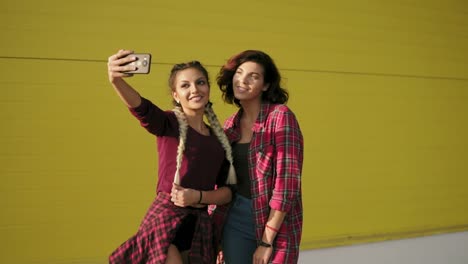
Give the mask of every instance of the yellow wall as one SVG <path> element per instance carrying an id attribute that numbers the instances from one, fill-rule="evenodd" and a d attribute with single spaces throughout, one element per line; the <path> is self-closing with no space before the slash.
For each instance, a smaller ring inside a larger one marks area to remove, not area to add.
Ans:
<path id="1" fill-rule="evenodd" d="M 169 69 L 172 64 L 196 58 L 208 66 L 213 80 L 221 64 L 233 54 L 246 49 L 261 49 L 271 54 L 280 67 L 291 95 L 289 106 L 297 113 L 305 138 L 305 157 L 303 187 L 305 221 L 302 248 L 307 249 L 464 230 L 468 230 L 468 24 L 467 1 L 361 1 L 236 1 L 231 3 L 214 1 L 100 1 L 17 0 L 3 1 L 0 6 L 0 90 L 0 146 L 1 204 L 0 233 L 0 263 L 106 263 L 106 256 L 136 230 L 154 195 L 157 168 L 154 138 L 141 129 L 116 96 L 107 81 L 106 58 L 120 48 L 153 53 L 154 62 L 151 75 L 134 77 L 131 82 L 144 95 L 167 109 L 170 102 L 166 85 Z M 212 97 L 220 119 L 225 118 L 236 109 L 221 102 L 217 87 L 213 84 Z"/>

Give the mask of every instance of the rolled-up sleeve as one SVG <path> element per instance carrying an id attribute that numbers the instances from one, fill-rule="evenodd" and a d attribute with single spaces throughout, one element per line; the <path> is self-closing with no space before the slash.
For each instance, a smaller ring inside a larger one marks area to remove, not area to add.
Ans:
<path id="1" fill-rule="evenodd" d="M 276 157 L 275 163 L 276 176 L 274 184 L 274 187 L 270 201 L 270 207 L 276 210 L 284 212 L 289 212 L 293 206 L 296 201 L 297 203 L 301 190 L 301 175 L 303 159 L 303 137 L 296 118 L 294 114 L 290 111 L 287 111 L 278 113 L 274 137 L 275 137 Z"/>

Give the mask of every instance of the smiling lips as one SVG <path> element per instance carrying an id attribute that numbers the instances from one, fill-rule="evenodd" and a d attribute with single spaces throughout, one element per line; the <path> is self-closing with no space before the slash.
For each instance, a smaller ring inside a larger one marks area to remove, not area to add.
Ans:
<path id="1" fill-rule="evenodd" d="M 247 88 L 242 87 L 240 86 L 236 86 L 236 88 L 239 92 L 243 92 L 247 91 Z"/>
<path id="2" fill-rule="evenodd" d="M 198 95 L 196 96 L 190 97 L 189 100 L 191 100 L 192 102 L 192 100 L 197 102 L 201 100 L 202 100 L 203 96 Z"/>

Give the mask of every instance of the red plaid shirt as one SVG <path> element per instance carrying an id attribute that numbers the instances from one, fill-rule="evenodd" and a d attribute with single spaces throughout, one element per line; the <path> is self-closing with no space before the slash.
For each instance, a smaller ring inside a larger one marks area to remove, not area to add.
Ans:
<path id="1" fill-rule="evenodd" d="M 249 171 L 251 182 L 251 191 L 256 229 L 256 237 L 259 242 L 262 238 L 271 208 L 287 213 L 274 242 L 273 247 L 274 251 L 270 259 L 270 263 L 297 263 L 302 230 L 303 212 L 302 206 L 301 181 L 303 158 L 303 137 L 297 119 L 291 110 L 286 105 L 264 103 L 253 127 L 253 135 L 248 153 Z M 241 110 L 226 120 L 224 127 L 230 141 L 235 142 L 241 139 L 240 118 L 243 111 Z"/>
<path id="2" fill-rule="evenodd" d="M 193 209 L 189 207 L 177 207 L 170 199 L 170 194 L 160 192 L 149 209 L 136 234 L 130 238 L 115 250 L 109 257 L 109 264 L 164 264 L 166 261 L 168 249 L 175 236 L 183 218 L 190 214 L 197 215 L 196 225 L 189 256 L 191 263 L 204 263 L 206 264 L 215 263 L 215 252 L 213 235 L 213 226 L 206 210 L 197 209 Z"/>

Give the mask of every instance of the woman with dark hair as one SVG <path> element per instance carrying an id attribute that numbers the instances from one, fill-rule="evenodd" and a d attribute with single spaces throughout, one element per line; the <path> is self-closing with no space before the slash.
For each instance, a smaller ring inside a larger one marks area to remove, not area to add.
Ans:
<path id="1" fill-rule="evenodd" d="M 217 83 L 221 90 L 224 101 L 239 107 L 239 111 L 227 119 L 224 125 L 224 129 L 232 145 L 234 165 L 237 176 L 237 187 L 225 221 L 222 239 L 223 258 L 226 264 L 265 263 L 297 263 L 302 230 L 303 213 L 301 191 L 301 180 L 303 157 L 303 136 L 294 113 L 285 104 L 289 97 L 287 91 L 281 87 L 281 76 L 273 60 L 264 52 L 256 50 L 248 50 L 231 57 L 221 69 L 217 78 Z"/>
<path id="2" fill-rule="evenodd" d="M 136 59 L 129 50 L 121 50 L 108 58 L 109 81 L 121 99 L 146 130 L 156 136 L 159 157 L 157 195 L 141 224 L 137 233 L 115 250 L 109 258 L 109 263 L 121 264 L 134 263 L 183 263 L 181 252 L 188 252 L 188 262 L 214 264 L 216 253 L 212 221 L 208 215 L 207 204 L 223 205 L 231 201 L 232 193 L 229 184 L 235 184 L 236 179 L 232 164 L 231 146 L 211 106 L 209 78 L 206 69 L 197 61 L 174 65 L 170 73 L 169 84 L 174 105 L 173 111 L 164 111 L 143 97 L 122 78 L 132 76 L 126 72 L 136 70 L 134 65 L 128 64 Z M 205 115 L 211 126 L 204 122 Z"/>

